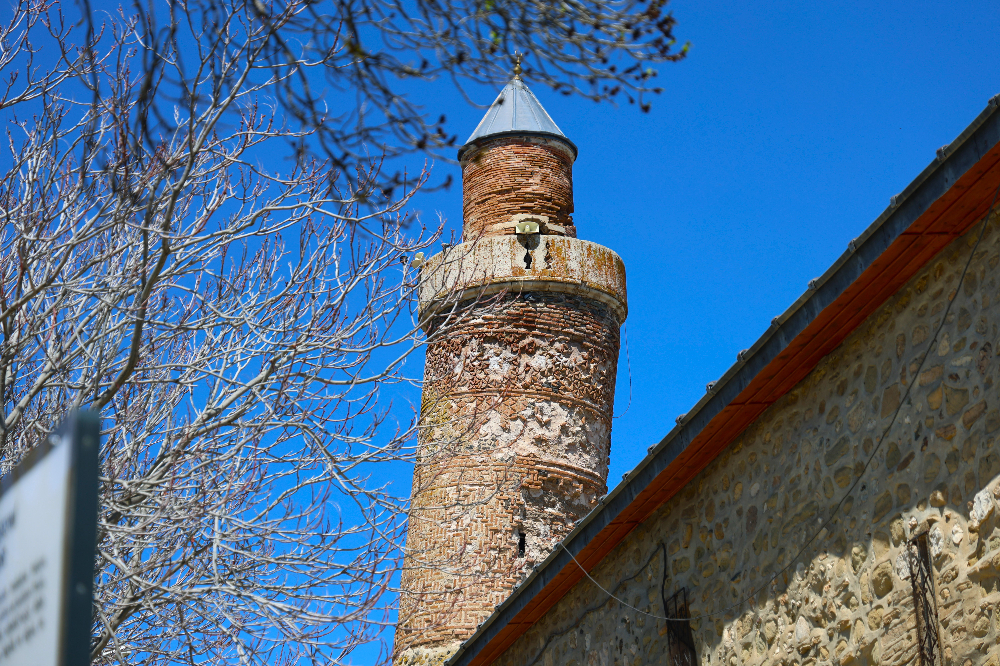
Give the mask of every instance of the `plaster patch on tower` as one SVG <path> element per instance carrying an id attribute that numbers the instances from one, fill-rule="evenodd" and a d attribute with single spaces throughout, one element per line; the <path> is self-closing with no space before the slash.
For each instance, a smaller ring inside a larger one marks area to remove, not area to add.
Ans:
<path id="1" fill-rule="evenodd" d="M 500 348 L 499 345 L 494 344 L 487 349 L 486 356 L 488 360 L 488 367 L 491 377 L 495 381 L 502 381 L 507 378 L 516 358 L 515 354 L 508 349 Z"/>

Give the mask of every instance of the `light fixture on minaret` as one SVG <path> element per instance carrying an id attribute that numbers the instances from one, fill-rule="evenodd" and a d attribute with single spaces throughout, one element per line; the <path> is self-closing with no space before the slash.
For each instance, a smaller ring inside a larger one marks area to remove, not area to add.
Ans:
<path id="1" fill-rule="evenodd" d="M 419 311 L 430 340 L 427 350 L 417 461 L 415 466 L 394 664 L 442 664 L 510 592 L 514 587 L 605 494 L 620 330 L 627 313 L 624 264 L 610 249 L 579 239 L 573 217 L 572 169 L 578 148 L 566 137 L 521 79 L 519 59 L 512 77 L 458 154 L 463 172 L 463 243 L 422 262 Z M 454 322 L 455 303 L 464 314 Z"/>

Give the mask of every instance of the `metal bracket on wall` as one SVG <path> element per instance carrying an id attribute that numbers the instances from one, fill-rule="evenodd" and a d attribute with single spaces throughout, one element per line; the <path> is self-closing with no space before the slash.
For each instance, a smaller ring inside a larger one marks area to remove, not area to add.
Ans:
<path id="1" fill-rule="evenodd" d="M 940 666 L 944 664 L 939 633 L 939 625 L 932 565 L 927 540 L 927 533 L 923 532 L 910 540 L 907 545 L 907 557 L 913 594 L 918 647 L 916 660 L 919 666 Z"/>
<path id="2" fill-rule="evenodd" d="M 697 652 L 689 621 L 685 619 L 678 620 L 667 620 L 668 654 L 668 666 L 698 666 Z M 689 604 L 686 588 L 682 588 L 672 596 L 664 600 L 664 608 L 665 616 L 669 618 L 686 618 L 690 617 Z"/>

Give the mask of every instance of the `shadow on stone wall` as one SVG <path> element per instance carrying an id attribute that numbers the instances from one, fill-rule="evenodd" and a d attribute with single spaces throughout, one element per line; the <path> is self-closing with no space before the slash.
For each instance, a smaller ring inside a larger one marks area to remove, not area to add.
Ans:
<path id="1" fill-rule="evenodd" d="M 993 220 L 962 284 L 959 279 L 976 236 L 958 239 L 819 364 L 803 382 L 771 407 L 701 474 L 628 537 L 591 574 L 623 603 L 653 615 L 662 615 L 662 596 L 686 587 L 693 616 L 715 613 L 691 622 L 701 664 L 916 664 L 917 635 L 906 543 L 916 535 L 925 533 L 932 564 L 944 664 L 1000 666 L 1000 527 L 998 523 L 1000 399 L 993 384 L 1000 375 L 1000 295 L 998 271 L 1000 241 Z M 584 579 L 508 650 L 497 664 L 666 664 L 667 623 L 621 604 Z M 791 560 L 814 535 L 800 561 Z"/>

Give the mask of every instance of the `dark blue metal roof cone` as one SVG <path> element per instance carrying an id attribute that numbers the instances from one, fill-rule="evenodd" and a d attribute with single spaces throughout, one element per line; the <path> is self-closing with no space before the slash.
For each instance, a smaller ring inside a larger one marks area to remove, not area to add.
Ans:
<path id="1" fill-rule="evenodd" d="M 576 146 L 562 132 L 519 76 L 515 75 L 502 90 L 470 137 L 460 149 L 458 155 L 460 160 L 465 151 L 481 140 L 489 137 L 514 135 L 549 136 L 559 139 L 564 142 L 571 148 L 574 160 L 578 152 Z"/>

